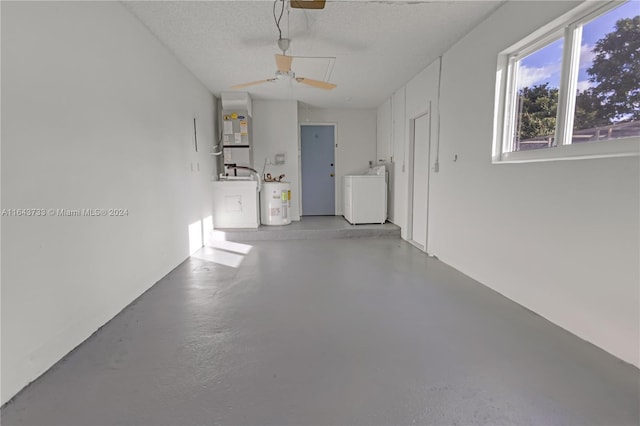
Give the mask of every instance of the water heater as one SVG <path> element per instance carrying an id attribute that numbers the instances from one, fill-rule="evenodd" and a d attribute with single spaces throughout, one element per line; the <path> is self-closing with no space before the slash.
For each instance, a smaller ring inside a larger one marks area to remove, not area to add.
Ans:
<path id="1" fill-rule="evenodd" d="M 264 225 L 286 225 L 291 223 L 291 195 L 290 184 L 285 182 L 263 182 L 260 194 L 260 200 L 261 222 Z"/>

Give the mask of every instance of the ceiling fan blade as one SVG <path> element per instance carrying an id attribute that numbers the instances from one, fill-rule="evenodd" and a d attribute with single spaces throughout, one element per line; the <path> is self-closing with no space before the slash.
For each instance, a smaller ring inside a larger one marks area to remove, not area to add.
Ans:
<path id="1" fill-rule="evenodd" d="M 291 0 L 290 3 L 292 8 L 307 9 L 324 9 L 326 0 Z"/>
<path id="2" fill-rule="evenodd" d="M 276 53 L 275 58 L 278 71 L 284 72 L 288 72 L 291 71 L 291 65 L 293 57 L 289 56 L 277 54 Z"/>
<path id="3" fill-rule="evenodd" d="M 330 83 L 311 79 L 302 77 L 296 77 L 296 81 L 300 83 L 306 84 L 314 87 L 323 89 L 327 90 L 331 90 L 337 87 L 337 85 Z"/>
<path id="4" fill-rule="evenodd" d="M 239 89 L 247 87 L 264 83 L 273 81 L 276 79 L 274 78 L 270 78 L 272 79 L 268 79 L 257 81 L 252 82 L 236 85 L 231 87 L 231 89 Z"/>

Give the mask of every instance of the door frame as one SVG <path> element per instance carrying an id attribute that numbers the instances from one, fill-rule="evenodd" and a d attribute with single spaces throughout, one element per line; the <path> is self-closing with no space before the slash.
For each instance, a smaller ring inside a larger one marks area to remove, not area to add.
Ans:
<path id="1" fill-rule="evenodd" d="M 411 116 L 408 120 L 409 134 L 407 151 L 408 157 L 408 173 L 407 222 L 407 241 L 414 246 L 422 251 L 427 252 L 429 229 L 429 199 L 431 180 L 431 161 L 432 125 L 431 102 L 429 102 L 427 109 L 421 111 Z M 414 240 L 413 229 L 414 172 L 415 166 L 415 121 L 427 114 L 429 123 L 428 138 L 426 149 L 427 151 L 427 184 L 425 189 L 426 193 L 425 195 L 427 204 L 426 208 L 425 245 L 424 247 L 419 243 Z"/>
<path id="2" fill-rule="evenodd" d="M 306 122 L 302 123 L 299 123 L 298 130 L 298 194 L 300 194 L 298 201 L 300 216 L 302 217 L 304 213 L 302 209 L 302 173 L 301 148 L 302 126 L 333 126 L 334 130 L 334 174 L 335 172 L 334 181 L 334 215 L 337 215 L 338 209 L 338 190 L 337 179 L 338 175 L 337 171 L 338 167 L 338 129 L 337 131 L 338 123 L 334 122 Z"/>

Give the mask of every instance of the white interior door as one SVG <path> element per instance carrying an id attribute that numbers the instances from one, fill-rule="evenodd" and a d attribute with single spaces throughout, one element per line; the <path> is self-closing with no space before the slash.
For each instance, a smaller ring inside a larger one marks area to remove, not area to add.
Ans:
<path id="1" fill-rule="evenodd" d="M 427 225 L 428 203 L 429 156 L 430 126 L 429 114 L 424 114 L 414 120 L 412 143 L 413 143 L 412 174 L 412 186 L 411 231 L 411 240 L 417 245 L 426 251 L 427 247 Z"/>

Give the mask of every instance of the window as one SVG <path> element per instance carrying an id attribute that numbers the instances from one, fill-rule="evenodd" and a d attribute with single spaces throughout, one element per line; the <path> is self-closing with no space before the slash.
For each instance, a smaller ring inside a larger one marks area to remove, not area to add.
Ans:
<path id="1" fill-rule="evenodd" d="M 500 54 L 496 85 L 496 108 L 494 124 L 494 162 L 509 161 L 533 161 L 604 156 L 637 155 L 640 151 L 640 16 L 637 5 L 632 1 L 600 4 L 596 8 L 587 2 L 548 26 Z"/>
<path id="2" fill-rule="evenodd" d="M 516 82 L 516 106 L 515 123 L 513 137 L 513 151 L 519 151 L 553 146 L 555 142 L 556 120 L 558 106 L 559 82 L 560 67 L 562 62 L 562 53 L 564 38 L 559 39 L 520 59 L 515 56 L 517 70 L 515 74 Z"/>

